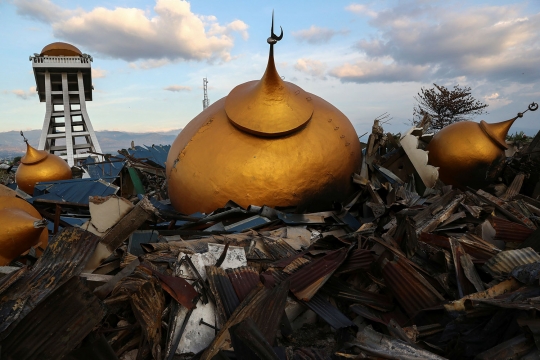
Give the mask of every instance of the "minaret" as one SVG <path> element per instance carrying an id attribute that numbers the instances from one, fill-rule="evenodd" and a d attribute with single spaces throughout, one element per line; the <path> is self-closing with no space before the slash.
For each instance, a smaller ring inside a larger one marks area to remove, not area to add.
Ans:
<path id="1" fill-rule="evenodd" d="M 86 101 L 92 101 L 92 88 L 91 67 L 92 57 L 86 54 L 82 54 L 80 50 L 71 44 L 57 42 L 45 46 L 40 54 L 36 53 L 30 57 L 35 77 L 40 102 L 46 102 L 46 111 L 41 135 L 38 150 L 45 150 L 66 160 L 70 167 L 77 164 L 78 160 L 88 157 L 87 151 L 101 153 L 101 149 L 89 118 L 86 107 Z"/>

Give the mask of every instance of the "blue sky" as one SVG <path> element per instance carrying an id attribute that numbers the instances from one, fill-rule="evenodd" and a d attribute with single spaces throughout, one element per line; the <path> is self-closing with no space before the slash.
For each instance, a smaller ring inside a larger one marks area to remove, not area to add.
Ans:
<path id="1" fill-rule="evenodd" d="M 266 65 L 271 15 L 274 8 L 276 27 L 283 26 L 284 39 L 276 45 L 275 55 L 278 71 L 284 78 L 329 101 L 348 116 L 359 135 L 370 130 L 374 118 L 386 112 L 393 118 L 385 127 L 385 131 L 398 132 L 407 129 L 415 102 L 413 96 L 432 83 L 449 86 L 457 84 L 470 86 L 475 97 L 489 104 L 488 113 L 473 119 L 494 122 L 509 119 L 533 101 L 540 101 L 540 1 L 384 1 L 362 2 L 340 1 L 259 1 L 241 2 L 209 0 L 194 2 L 175 0 L 122 0 L 100 1 L 34 0 L 0 0 L 0 131 L 40 129 L 45 111 L 33 90 L 35 84 L 28 56 L 40 52 L 45 45 L 57 41 L 70 42 L 93 57 L 94 101 L 88 103 L 89 115 L 96 130 L 163 131 L 182 128 L 202 110 L 202 77 L 208 77 L 210 103 L 224 97 L 238 84 L 260 78 Z M 540 110 L 519 119 L 510 132 L 522 131 L 533 136 L 539 129 Z"/>

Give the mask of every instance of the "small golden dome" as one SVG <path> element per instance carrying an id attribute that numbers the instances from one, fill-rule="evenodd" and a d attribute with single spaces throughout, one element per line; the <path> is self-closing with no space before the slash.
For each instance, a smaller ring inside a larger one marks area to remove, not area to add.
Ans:
<path id="1" fill-rule="evenodd" d="M 82 56 L 82 52 L 75 46 L 68 43 L 62 42 L 54 42 L 44 47 L 41 52 L 41 56 L 47 55 L 48 56 Z"/>
<path id="2" fill-rule="evenodd" d="M 27 202 L 19 198 L 13 197 L 4 197 L 0 196 L 0 220 L 3 225 L 2 231 L 0 233 L 0 266 L 4 266 L 10 263 L 14 259 L 32 247 L 39 244 L 44 249 L 48 243 L 48 231 L 46 227 L 46 222 L 41 220 L 42 218 L 38 211 L 31 205 Z"/>
<path id="3" fill-rule="evenodd" d="M 21 163 L 18 168 L 15 177 L 17 185 L 19 188 L 28 194 L 33 194 L 35 185 L 38 182 L 72 179 L 72 174 L 71 169 L 67 163 L 62 159 L 54 154 L 50 154 L 46 151 L 42 150 L 38 150 L 34 148 L 27 143 L 27 152 L 21 159 Z"/>
<path id="4" fill-rule="evenodd" d="M 505 142 L 506 135 L 516 118 L 499 123 L 489 124 L 482 120 L 480 124 L 472 121 L 464 121 L 455 123 L 445 127 L 436 134 L 430 142 L 427 149 L 429 153 L 429 164 L 439 167 L 439 178 L 446 184 L 462 188 L 469 186 L 478 189 L 492 182 L 498 176 L 501 165 L 505 158 L 504 149 L 508 148 Z"/>
<path id="5" fill-rule="evenodd" d="M 343 201 L 355 190 L 351 177 L 361 164 L 361 148 L 355 129 L 345 115 L 325 100 L 306 92 L 296 85 L 282 80 L 276 70 L 273 55 L 273 45 L 281 39 L 271 32 L 269 58 L 266 70 L 261 80 L 251 81 L 235 87 L 228 96 L 217 101 L 194 118 L 181 132 L 171 146 L 166 163 L 167 182 L 171 204 L 182 213 L 209 212 L 225 205 L 229 199 L 245 207 L 249 205 L 286 206 L 296 206 L 300 210 L 320 210 L 329 208 L 333 202 Z"/>

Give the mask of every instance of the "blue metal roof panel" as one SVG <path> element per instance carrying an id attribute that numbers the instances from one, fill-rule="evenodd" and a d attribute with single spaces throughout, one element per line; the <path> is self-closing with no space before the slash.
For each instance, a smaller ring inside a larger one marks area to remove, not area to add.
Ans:
<path id="1" fill-rule="evenodd" d="M 90 179 L 76 179 L 57 181 L 56 182 L 38 183 L 37 187 L 47 192 L 34 197 L 28 200 L 32 203 L 36 199 L 44 199 L 77 203 L 82 204 L 89 204 L 89 196 L 103 196 L 103 197 L 115 194 L 119 188 L 103 179 L 88 178 Z M 115 178 L 107 178 L 107 180 L 111 180 Z"/>

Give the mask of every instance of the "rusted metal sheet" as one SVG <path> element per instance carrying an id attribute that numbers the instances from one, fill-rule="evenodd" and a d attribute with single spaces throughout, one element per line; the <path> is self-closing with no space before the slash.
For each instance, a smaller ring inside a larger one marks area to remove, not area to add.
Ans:
<path id="1" fill-rule="evenodd" d="M 236 324 L 231 326 L 229 330 L 235 354 L 238 359 L 253 360 L 279 360 L 279 358 L 276 354 L 271 346 L 259 330 L 251 318 L 247 318 Z"/>
<path id="2" fill-rule="evenodd" d="M 0 341 L 7 337 L 19 321 L 53 292 L 65 283 L 72 277 L 80 274 L 100 239 L 96 236 L 79 228 L 65 228 L 57 234 L 49 244 L 44 253 L 31 270 L 25 273 L 0 296 Z"/>
<path id="3" fill-rule="evenodd" d="M 353 327 L 356 325 L 340 311 L 326 300 L 321 295 L 317 293 L 308 301 L 302 301 L 303 305 L 304 304 L 312 310 L 336 330 L 342 328 Z"/>
<path id="4" fill-rule="evenodd" d="M 531 229 L 535 230 L 536 226 L 532 222 L 532 221 L 504 201 L 499 198 L 488 193 L 480 189 L 475 193 L 489 203 L 493 205 L 506 216 L 513 220 L 522 224 L 526 226 Z"/>
<path id="5" fill-rule="evenodd" d="M 213 293 L 217 300 L 218 296 L 220 301 L 217 302 L 218 310 L 223 315 L 225 320 L 228 320 L 240 303 L 240 302 L 233 286 L 225 270 L 214 266 L 208 266 L 206 269 L 208 280 Z"/>
<path id="6" fill-rule="evenodd" d="M 516 175 L 510 186 L 507 189 L 505 193 L 501 198 L 501 199 L 506 201 L 513 200 L 514 197 L 519 194 L 519 192 L 523 184 L 525 178 L 525 174 L 523 173 L 519 173 L 521 174 Z"/>
<path id="7" fill-rule="evenodd" d="M 254 268 L 248 266 L 234 269 L 227 269 L 226 272 L 237 295 L 240 302 L 244 300 L 244 299 L 249 293 L 254 288 L 260 283 L 259 274 Z"/>
<path id="8" fill-rule="evenodd" d="M 334 298 L 362 304 L 382 311 L 389 311 L 393 309 L 394 305 L 390 297 L 377 293 L 366 291 L 357 290 L 342 280 L 334 276 L 328 280 L 321 290 Z"/>
<path id="9" fill-rule="evenodd" d="M 534 348 L 534 341 L 530 339 L 524 334 L 523 334 L 501 343 L 496 346 L 477 355 L 474 359 L 483 360 L 496 360 L 519 359 L 524 355 Z"/>
<path id="10" fill-rule="evenodd" d="M 429 283 L 426 279 L 407 263 L 400 258 L 396 261 L 389 261 L 385 260 L 382 271 L 385 282 L 389 289 L 394 295 L 403 308 L 409 316 L 413 317 L 418 311 L 432 307 L 441 303 L 444 299 Z"/>
<path id="11" fill-rule="evenodd" d="M 312 262 L 295 273 L 290 277 L 291 285 L 291 290 L 296 297 L 300 300 L 309 301 L 334 272 L 343 262 L 347 255 L 348 251 L 347 247 L 342 249 L 336 250 L 319 259 Z"/>
<path id="12" fill-rule="evenodd" d="M 457 287 L 460 298 L 466 295 L 476 292 L 475 287 L 465 274 L 464 266 L 462 266 L 462 260 L 466 254 L 463 249 L 460 245 L 457 240 L 451 239 L 450 241 L 456 276 Z M 477 273 L 475 277 L 478 277 Z"/>
<path id="13" fill-rule="evenodd" d="M 366 326 L 357 336 L 357 340 L 351 343 L 351 345 L 357 346 L 363 351 L 374 356 L 387 359 L 411 360 L 415 359 L 430 360 L 445 360 L 445 358 L 425 350 L 414 347 L 404 341 L 387 336 L 377 332 L 370 326 Z"/>
<path id="14" fill-rule="evenodd" d="M 509 250 L 503 251 L 487 261 L 483 268 L 493 276 L 499 276 L 508 274 L 516 267 L 522 265 L 534 263 L 540 261 L 540 255 L 531 248 L 523 248 L 525 249 Z"/>
<path id="15" fill-rule="evenodd" d="M 250 293 L 232 315 L 224 326 L 220 330 L 212 343 L 202 355 L 200 360 L 211 360 L 225 344 L 229 337 L 229 328 L 250 316 L 269 344 L 273 344 L 275 340 L 275 335 L 285 308 L 287 294 L 289 290 L 289 282 L 285 281 L 271 289 L 269 289 L 259 284 L 256 289 Z"/>
<path id="16" fill-rule="evenodd" d="M 161 318 L 165 305 L 165 299 L 161 288 L 157 280 L 153 278 L 149 281 L 143 281 L 139 289 L 131 294 L 130 301 L 134 314 L 141 327 L 143 333 L 150 345 L 152 355 L 154 359 L 161 359 Z"/>
<path id="17" fill-rule="evenodd" d="M 272 256 L 276 259 L 283 259 L 295 256 L 297 255 L 297 253 L 292 246 L 282 239 L 272 240 L 264 239 L 264 244 Z"/>
<path id="18" fill-rule="evenodd" d="M 371 251 L 363 249 L 353 249 L 348 257 L 341 267 L 336 272 L 340 274 L 352 272 L 360 269 L 363 270 L 369 270 L 371 265 L 375 260 L 373 253 Z"/>
<path id="19" fill-rule="evenodd" d="M 82 342 L 82 341 L 102 319 L 105 314 L 105 308 L 98 298 L 94 296 L 78 277 L 72 277 L 37 306 L 22 319 L 13 330 L 1 343 L 1 359 L 26 360 L 32 359 L 47 360 L 56 360 L 62 358 Z"/>
<path id="20" fill-rule="evenodd" d="M 17 270 L 12 272 L 5 276 L 0 279 L 0 296 L 13 284 L 16 282 L 27 273 L 29 269 L 26 267 L 22 267 Z"/>
<path id="21" fill-rule="evenodd" d="M 181 277 L 177 277 L 165 275 L 153 268 L 145 262 L 139 265 L 149 270 L 152 274 L 158 278 L 161 283 L 162 288 L 170 294 L 174 299 L 187 308 L 191 309 L 195 307 L 194 300 L 198 295 L 198 293 L 193 286 Z"/>
<path id="22" fill-rule="evenodd" d="M 311 262 L 311 261 L 303 257 L 299 257 L 294 260 L 289 264 L 285 267 L 283 268 L 283 272 L 288 274 L 292 274 L 294 273 Z"/>
<path id="23" fill-rule="evenodd" d="M 494 240 L 502 240 L 508 242 L 523 242 L 532 234 L 534 230 L 520 224 L 507 220 L 503 219 L 499 217 L 491 217 L 491 223 L 496 232 Z"/>

